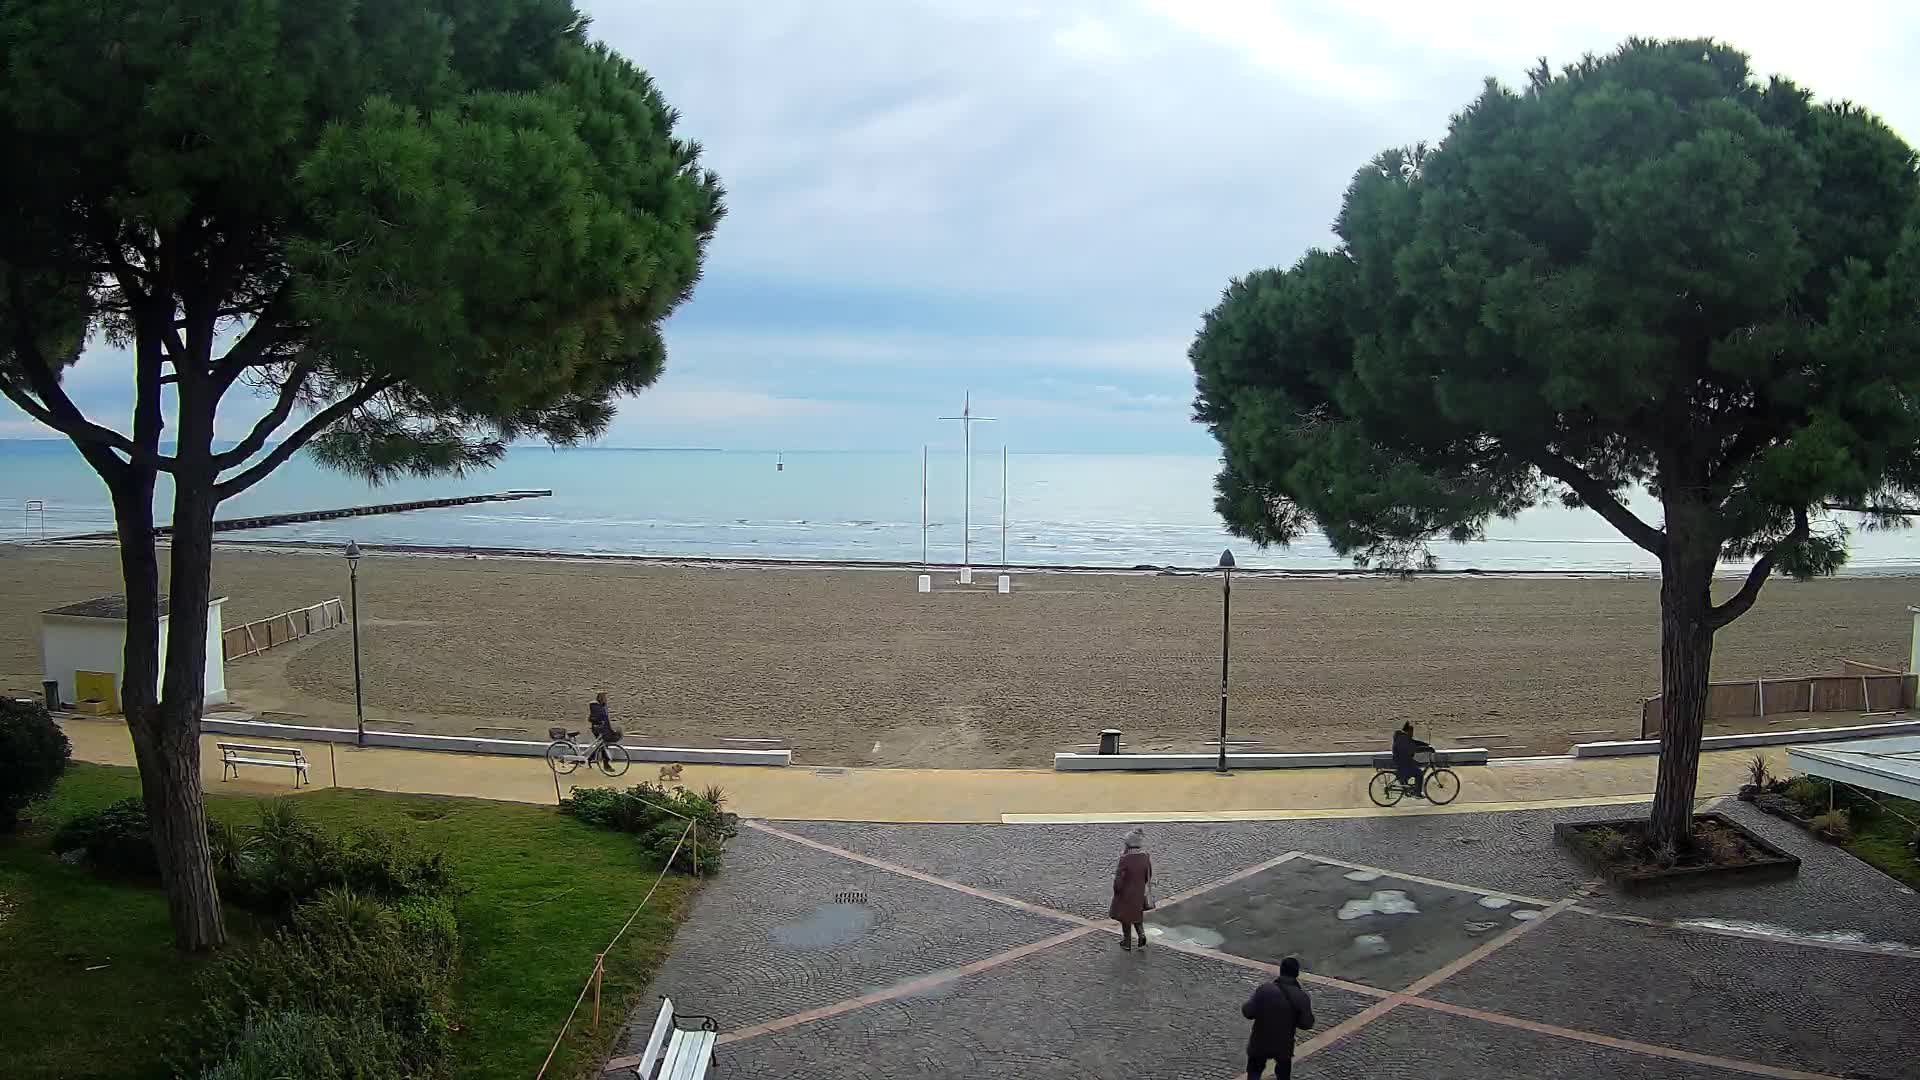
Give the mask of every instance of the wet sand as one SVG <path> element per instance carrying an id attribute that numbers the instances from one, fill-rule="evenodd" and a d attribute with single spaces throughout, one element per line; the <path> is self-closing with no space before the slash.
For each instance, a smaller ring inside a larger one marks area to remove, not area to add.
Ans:
<path id="1" fill-rule="evenodd" d="M 1217 728 L 1221 599 L 1217 577 L 1021 574 L 1010 597 L 995 595 L 989 574 L 969 589 L 940 574 L 933 595 L 916 594 L 913 571 L 688 567 L 626 563 L 371 555 L 360 565 L 362 660 L 370 727 L 543 739 L 549 723 L 583 727 L 587 699 L 605 688 L 630 739 L 711 745 L 724 738 L 776 740 L 810 763 L 975 767 L 1048 765 L 1052 752 L 1093 743 L 1101 727 L 1120 727 L 1128 746 L 1203 749 Z M 1429 723 L 1438 745 L 1485 745 L 1503 754 L 1562 753 L 1571 742 L 1636 736 L 1640 701 L 1658 688 L 1657 581 L 1530 578 L 1308 579 L 1241 576 L 1233 588 L 1231 737 L 1258 748 L 1332 750 L 1380 746 L 1401 718 Z M 1713 669 L 1720 680 L 1836 673 L 1843 657 L 1899 667 L 1907 652 L 1910 604 L 1920 604 L 1920 577 L 1771 582 L 1754 610 L 1719 635 Z M 0 691 L 36 692 L 40 665 L 35 612 L 118 589 L 116 555 L 109 547 L 0 548 Z M 352 726 L 351 638 L 344 628 L 227 665 L 235 706 L 274 718 Z M 230 626 L 347 593 L 346 566 L 336 555 L 220 548 L 214 572 Z"/>

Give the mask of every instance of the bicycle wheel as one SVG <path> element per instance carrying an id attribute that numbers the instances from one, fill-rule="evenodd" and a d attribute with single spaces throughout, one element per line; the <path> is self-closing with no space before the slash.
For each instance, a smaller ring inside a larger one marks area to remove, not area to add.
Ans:
<path id="1" fill-rule="evenodd" d="M 1391 770 L 1381 770 L 1373 776 L 1368 786 L 1369 797 L 1377 805 L 1386 807 L 1398 804 L 1403 794 L 1403 789 L 1398 785 L 1396 774 Z"/>
<path id="2" fill-rule="evenodd" d="M 551 770 L 557 774 L 563 775 L 572 773 L 579 764 L 576 747 L 564 740 L 556 740 L 549 745 L 545 756 Z"/>
<path id="3" fill-rule="evenodd" d="M 630 758 L 622 746 L 616 743 L 605 745 L 597 765 L 608 777 L 618 777 L 624 774 L 630 766 Z"/>
<path id="4" fill-rule="evenodd" d="M 1426 779 L 1425 788 L 1426 797 L 1433 805 L 1445 805 L 1455 800 L 1460 792 L 1460 782 L 1458 777 L 1451 769 L 1439 768 L 1429 773 Z"/>

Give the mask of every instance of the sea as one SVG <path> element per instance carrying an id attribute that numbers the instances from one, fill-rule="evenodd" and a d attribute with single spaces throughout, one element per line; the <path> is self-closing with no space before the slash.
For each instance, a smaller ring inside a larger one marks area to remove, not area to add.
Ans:
<path id="1" fill-rule="evenodd" d="M 516 447 L 496 467 L 459 477 L 403 478 L 378 486 L 296 456 L 265 481 L 222 506 L 220 517 L 234 518 L 525 489 L 553 492 L 540 498 L 270 527 L 221 534 L 231 540 L 489 549 L 684 559 L 839 561 L 1109 568 L 1212 568 L 1227 549 L 1241 567 L 1322 572 L 1354 569 L 1316 533 L 1286 548 L 1260 548 L 1227 532 L 1212 507 L 1215 457 L 1114 454 L 975 454 L 970 472 L 961 451 L 928 453 L 919 452 L 773 452 L 716 450 Z M 1439 570 L 1458 572 L 1635 575 L 1658 573 L 1657 563 L 1590 512 L 1553 505 L 1491 523 L 1483 540 L 1432 545 Z M 113 524 L 106 491 L 75 450 L 63 441 L 0 441 L 0 543 L 109 531 Z M 1826 525 L 1851 529 L 1851 575 L 1920 574 L 1920 532 L 1863 530 L 1848 514 Z M 1642 495 L 1635 510 L 1657 523 L 1658 504 Z M 170 497 L 163 480 L 156 502 L 163 523 Z"/>

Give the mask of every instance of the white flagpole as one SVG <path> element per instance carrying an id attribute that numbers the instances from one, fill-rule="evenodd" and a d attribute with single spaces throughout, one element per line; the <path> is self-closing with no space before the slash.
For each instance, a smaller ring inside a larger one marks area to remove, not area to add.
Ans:
<path id="1" fill-rule="evenodd" d="M 1002 565 L 1004 571 L 1008 566 L 1007 538 L 1008 534 L 1007 447 L 1003 443 L 1002 468 Z"/>
<path id="2" fill-rule="evenodd" d="M 962 423 L 964 432 L 963 447 L 964 457 L 963 482 L 965 489 L 963 501 L 963 557 L 962 582 L 971 581 L 970 541 L 971 537 L 971 472 L 972 468 L 971 427 L 974 422 L 991 422 L 997 418 L 976 416 L 971 413 L 970 390 L 963 400 L 963 412 L 960 416 L 939 418 L 943 420 L 954 420 Z"/>
<path id="3" fill-rule="evenodd" d="M 923 443 L 923 454 L 921 480 L 922 484 L 921 500 L 922 508 L 923 569 L 928 568 L 929 553 L 928 548 L 928 447 Z"/>

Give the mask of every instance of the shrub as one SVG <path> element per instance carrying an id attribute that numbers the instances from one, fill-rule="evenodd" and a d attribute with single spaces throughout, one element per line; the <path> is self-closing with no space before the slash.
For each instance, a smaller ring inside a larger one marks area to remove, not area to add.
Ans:
<path id="1" fill-rule="evenodd" d="M 61 854 L 83 850 L 91 864 L 106 873 L 141 878 L 158 878 L 159 871 L 145 808 L 140 797 L 128 797 L 99 810 L 71 818 L 54 833 L 52 849 Z"/>
<path id="2" fill-rule="evenodd" d="M 224 892 L 238 904 L 284 912 L 331 886 L 346 886 L 357 892 L 386 899 L 440 895 L 451 889 L 451 877 L 443 852 L 420 852 L 387 832 L 363 826 L 338 839 L 333 838 L 305 819 L 288 799 L 262 804 L 258 825 L 246 834 L 232 829 L 228 837 L 215 839 L 215 865 L 227 869 L 221 883 Z"/>
<path id="3" fill-rule="evenodd" d="M 443 853 L 417 851 L 390 833 L 362 826 L 349 832 L 335 850 L 327 876 L 355 889 L 390 899 L 442 895 L 451 888 L 451 876 Z"/>
<path id="4" fill-rule="evenodd" d="M 672 867 L 682 872 L 704 874 L 716 872 L 720 864 L 720 840 L 708 840 L 708 834 L 702 829 L 697 845 L 692 835 L 687 835 L 687 823 L 676 819 L 668 819 L 657 824 L 640 838 L 641 849 L 652 862 L 665 866 L 671 860 Z"/>
<path id="5" fill-rule="evenodd" d="M 1810 777 L 1800 777 L 1790 782 L 1784 792 L 1787 798 L 1798 804 L 1804 811 L 1803 817 L 1824 812 L 1830 801 L 1830 785 L 1826 782 Z"/>
<path id="6" fill-rule="evenodd" d="M 1836 809 L 1815 815 L 1808 824 L 1810 831 L 1823 839 L 1836 843 L 1844 842 L 1852 837 L 1852 827 L 1849 812 L 1844 809 Z"/>
<path id="7" fill-rule="evenodd" d="M 343 1024 L 375 1025 L 386 1039 L 380 1076 L 437 1076 L 445 1074 L 450 1032 L 448 987 L 458 939 L 449 915 L 397 909 L 344 888 L 331 888 L 296 908 L 290 924 L 266 939 L 222 953 L 201 977 L 207 1003 L 193 1039 L 200 1057 L 226 1063 L 239 1047 L 235 1040 L 255 1018 L 291 1013 L 327 1017 Z M 432 937 L 423 944 L 409 934 L 430 925 Z"/>
<path id="8" fill-rule="evenodd" d="M 261 804 L 257 824 L 248 835 L 242 851 L 231 861 L 232 879 L 221 883 L 232 900 L 247 906 L 286 911 L 330 883 L 329 868 L 334 858 L 330 839 L 301 815 L 288 799 L 280 799 Z"/>
<path id="9" fill-rule="evenodd" d="M 1748 763 L 1748 770 L 1750 783 L 1757 788 L 1765 789 L 1772 783 L 1774 778 L 1769 765 L 1763 755 L 1756 753 Z"/>
<path id="10" fill-rule="evenodd" d="M 31 802 L 47 794 L 64 771 L 70 758 L 70 745 L 65 735 L 53 722 L 44 706 L 34 701 L 0 697 L 0 833 L 8 833 L 16 828 L 21 811 Z"/>
<path id="11" fill-rule="evenodd" d="M 690 819 L 699 822 L 698 861 L 689 842 L 673 860 L 674 867 L 683 871 L 713 872 L 719 868 L 721 846 L 738 831 L 729 816 L 720 811 L 727 797 L 723 789 L 712 787 L 701 793 L 642 782 L 624 790 L 605 788 L 576 789 L 571 798 L 560 803 L 561 811 L 597 827 L 639 835 L 642 849 L 655 861 L 665 864 Z"/>
<path id="12" fill-rule="evenodd" d="M 437 970 L 451 972 L 458 962 L 460 945 L 458 924 L 452 909 L 444 899 L 417 897 L 394 902 L 391 907 L 397 931 L 408 947 L 417 951 Z"/>
<path id="13" fill-rule="evenodd" d="M 341 1018 L 293 1010 L 257 1013 L 249 1018 L 220 1061 L 200 1073 L 201 1080 L 282 1080 L 294 1076 L 309 1080 L 404 1080 L 409 1074 L 399 1063 L 405 1050 L 376 1020 L 365 1016 Z"/>
<path id="14" fill-rule="evenodd" d="M 1619 830 L 1605 827 L 1586 830 L 1580 834 L 1582 842 L 1591 850 L 1604 858 L 1611 860 L 1620 859 L 1627 851 L 1629 844 L 1629 838 Z"/>
<path id="15" fill-rule="evenodd" d="M 1747 842 L 1732 830 L 1716 827 L 1700 829 L 1696 835 L 1702 850 L 1714 865 L 1734 865 L 1752 861 L 1753 855 Z"/>

